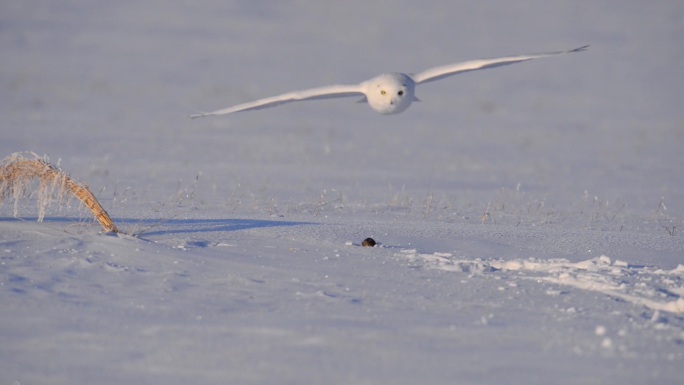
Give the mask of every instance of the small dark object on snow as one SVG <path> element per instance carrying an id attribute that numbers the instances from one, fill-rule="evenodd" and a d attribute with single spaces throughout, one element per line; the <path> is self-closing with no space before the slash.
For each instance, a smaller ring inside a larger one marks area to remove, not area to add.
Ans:
<path id="1" fill-rule="evenodd" d="M 366 238 L 362 243 L 361 245 L 364 247 L 374 247 L 376 244 L 375 240 L 371 238 Z"/>

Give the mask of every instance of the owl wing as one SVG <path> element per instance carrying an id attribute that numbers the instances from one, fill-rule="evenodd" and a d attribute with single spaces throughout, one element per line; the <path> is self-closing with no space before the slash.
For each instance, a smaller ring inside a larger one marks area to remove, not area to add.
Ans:
<path id="1" fill-rule="evenodd" d="M 473 60 L 436 67 L 417 73 L 410 75 L 413 80 L 417 84 L 433 81 L 464 72 L 496 67 L 535 59 L 566 54 L 569 53 L 585 51 L 590 45 L 586 45 L 572 50 L 514 56 L 489 59 Z"/>
<path id="2" fill-rule="evenodd" d="M 243 111 L 261 109 L 271 107 L 282 104 L 298 101 L 337 98 L 364 94 L 364 89 L 361 83 L 356 85 L 335 85 L 296 91 L 291 92 L 276 96 L 257 100 L 210 112 L 191 115 L 190 118 L 195 118 L 209 116 L 223 115 Z"/>

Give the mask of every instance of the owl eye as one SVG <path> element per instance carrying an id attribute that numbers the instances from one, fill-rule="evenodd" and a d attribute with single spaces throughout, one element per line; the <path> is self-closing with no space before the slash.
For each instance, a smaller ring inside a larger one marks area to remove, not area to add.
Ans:
<path id="1" fill-rule="evenodd" d="M 403 92 L 405 91 L 401 90 L 399 92 L 398 90 L 398 95 L 401 96 L 405 93 Z"/>
<path id="2" fill-rule="evenodd" d="M 386 93 L 386 91 L 385 90 L 381 90 L 380 94 L 381 92 L 381 95 L 385 95 Z"/>

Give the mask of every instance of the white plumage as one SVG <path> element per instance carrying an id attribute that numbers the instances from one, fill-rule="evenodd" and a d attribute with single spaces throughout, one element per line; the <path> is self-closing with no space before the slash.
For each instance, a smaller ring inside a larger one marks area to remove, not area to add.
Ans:
<path id="1" fill-rule="evenodd" d="M 459 73 L 501 66 L 535 59 L 584 51 L 590 46 L 586 45 L 572 50 L 504 57 L 489 59 L 472 60 L 436 67 L 415 74 L 390 73 L 382 74 L 355 85 L 334 85 L 291 92 L 280 95 L 241 104 L 211 112 L 191 115 L 192 118 L 230 114 L 236 112 L 260 109 L 297 101 L 325 99 L 352 96 L 363 96 L 373 110 L 381 114 L 395 114 L 406 110 L 414 101 L 418 100 L 415 95 L 415 85 L 442 79 Z"/>

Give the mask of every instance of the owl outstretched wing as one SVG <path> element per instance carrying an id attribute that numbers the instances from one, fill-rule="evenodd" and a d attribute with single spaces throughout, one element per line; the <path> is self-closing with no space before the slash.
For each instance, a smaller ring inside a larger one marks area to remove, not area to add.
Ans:
<path id="1" fill-rule="evenodd" d="M 590 45 L 586 45 L 572 50 L 533 54 L 504 57 L 488 59 L 473 60 L 436 67 L 410 75 L 416 84 L 424 83 L 441 79 L 460 73 L 470 71 L 497 67 L 535 59 L 548 57 L 583 51 L 587 49 Z"/>
<path id="2" fill-rule="evenodd" d="M 282 104 L 298 101 L 336 98 L 352 96 L 364 95 L 364 88 L 361 83 L 356 85 L 335 85 L 315 88 L 291 92 L 272 97 L 265 98 L 249 102 L 210 112 L 191 115 L 190 118 L 196 118 L 210 116 L 224 115 L 242 111 L 261 109 L 271 107 Z"/>

